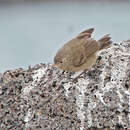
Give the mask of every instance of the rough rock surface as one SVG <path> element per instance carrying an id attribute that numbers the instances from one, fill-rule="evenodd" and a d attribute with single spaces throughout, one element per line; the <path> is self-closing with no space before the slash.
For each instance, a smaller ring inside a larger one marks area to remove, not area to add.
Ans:
<path id="1" fill-rule="evenodd" d="M 95 65 L 90 70 L 80 77 L 75 84 L 72 80 L 78 73 L 72 73 L 64 72 L 55 68 L 50 64 L 42 64 L 34 66 L 33 68 L 29 67 L 28 70 L 19 69 L 15 70 L 10 70 L 0 75 L 0 130 L 80 130 L 99 129 L 103 129 L 107 128 L 112 129 L 117 129 L 117 130 L 126 128 L 129 129 L 130 117 L 130 41 L 124 41 L 119 44 L 113 44 L 111 48 L 105 49 L 98 54 L 98 59 Z"/>

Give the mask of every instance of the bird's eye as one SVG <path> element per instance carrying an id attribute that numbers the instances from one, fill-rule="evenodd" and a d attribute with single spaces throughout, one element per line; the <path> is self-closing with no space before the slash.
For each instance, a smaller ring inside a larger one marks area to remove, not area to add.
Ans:
<path id="1" fill-rule="evenodd" d="M 62 64 L 64 62 L 60 61 L 58 62 Z"/>

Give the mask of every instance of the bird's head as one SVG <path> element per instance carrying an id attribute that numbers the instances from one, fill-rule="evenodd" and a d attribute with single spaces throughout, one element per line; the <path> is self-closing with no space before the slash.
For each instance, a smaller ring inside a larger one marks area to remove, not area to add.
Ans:
<path id="1" fill-rule="evenodd" d="M 69 66 L 70 62 L 68 62 L 69 60 L 69 53 L 68 55 L 65 51 L 59 50 L 56 54 L 56 56 L 54 58 L 54 66 L 59 68 L 63 70 L 67 70 L 65 69 Z"/>

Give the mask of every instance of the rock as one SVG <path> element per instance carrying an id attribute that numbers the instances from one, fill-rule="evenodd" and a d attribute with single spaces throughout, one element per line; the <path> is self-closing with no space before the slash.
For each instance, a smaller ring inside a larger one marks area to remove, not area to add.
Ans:
<path id="1" fill-rule="evenodd" d="M 130 128 L 129 124 L 130 120 L 130 41 L 124 41 L 119 44 L 113 44 L 110 48 L 100 51 L 96 64 L 91 68 L 91 70 L 85 73 L 81 76 L 75 84 L 72 80 L 79 73 L 74 73 L 64 72 L 55 68 L 50 64 L 40 64 L 33 67 L 29 67 L 27 70 L 19 69 L 6 71 L 6 72 L 0 75 L 0 130 L 7 130 L 9 129 L 14 130 L 23 130 L 21 129 L 30 130 L 85 130 L 106 129 L 104 128 L 120 130 L 118 129 Z"/>

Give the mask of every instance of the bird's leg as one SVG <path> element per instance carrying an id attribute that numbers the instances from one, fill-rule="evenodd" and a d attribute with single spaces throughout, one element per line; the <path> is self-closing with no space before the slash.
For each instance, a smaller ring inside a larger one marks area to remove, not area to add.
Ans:
<path id="1" fill-rule="evenodd" d="M 87 71 L 87 69 L 82 72 L 71 81 L 73 82 L 77 82 L 77 79 Z"/>

